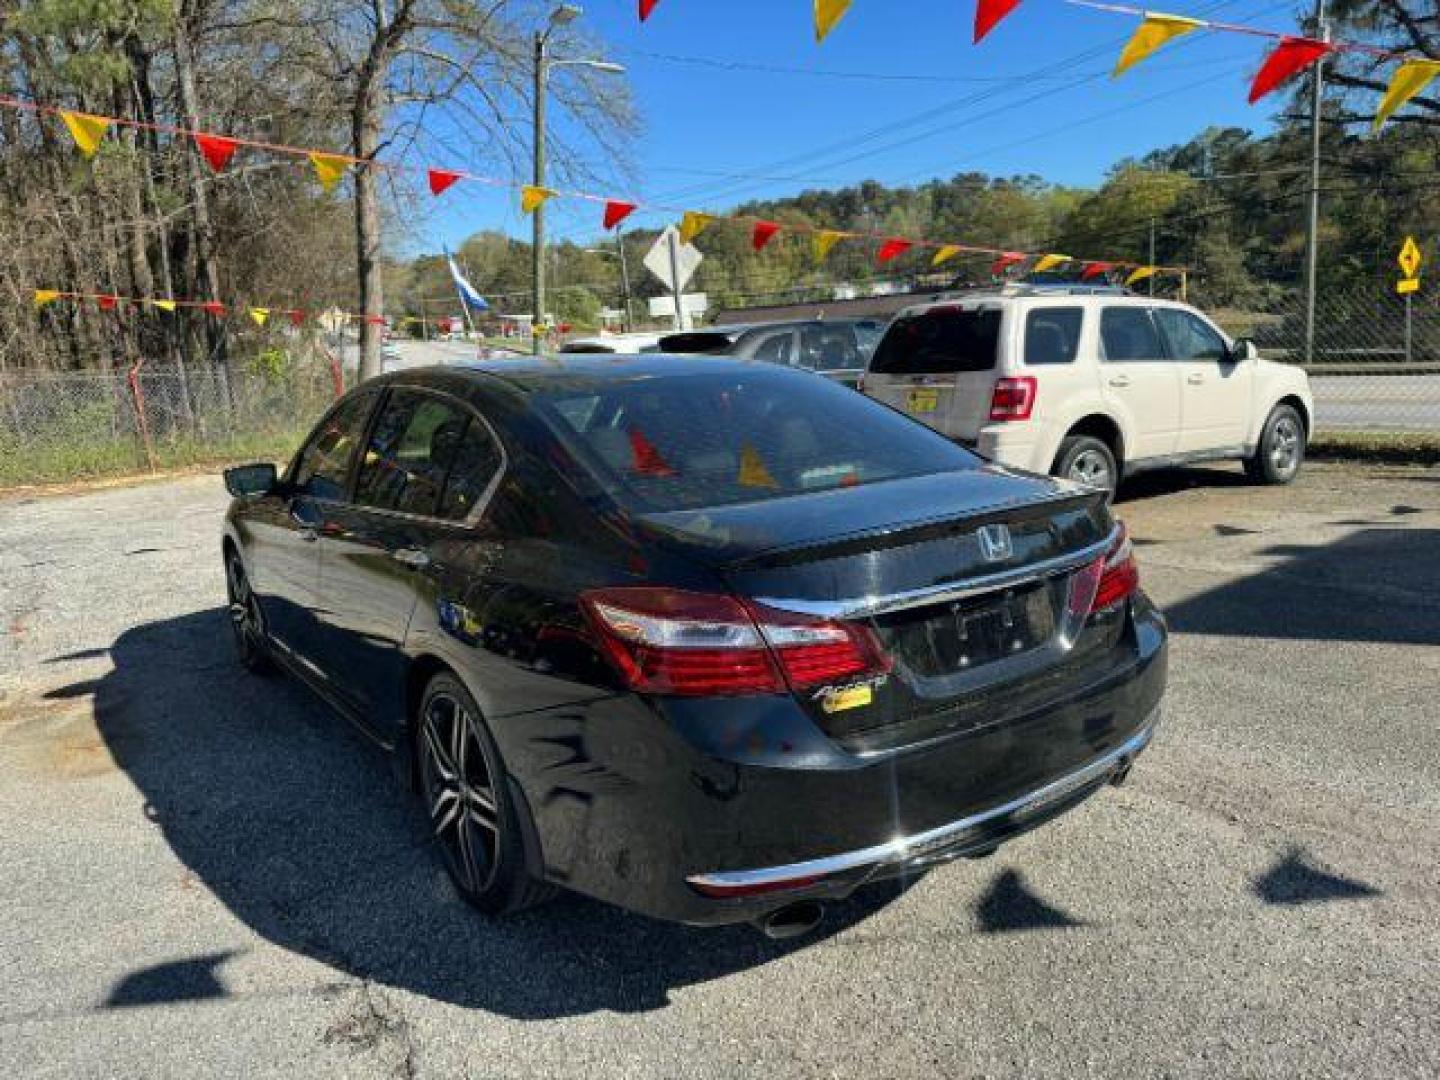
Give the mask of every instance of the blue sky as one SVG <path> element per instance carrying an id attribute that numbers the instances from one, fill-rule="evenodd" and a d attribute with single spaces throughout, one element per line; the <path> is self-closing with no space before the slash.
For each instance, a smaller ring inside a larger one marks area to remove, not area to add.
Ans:
<path id="1" fill-rule="evenodd" d="M 626 64 L 642 126 L 628 174 L 616 168 L 562 115 L 551 118 L 555 135 L 578 145 L 597 176 L 597 193 L 721 211 L 750 198 L 783 196 L 811 187 L 835 187 L 871 178 L 896 186 L 973 170 L 999 175 L 1034 173 L 1065 184 L 1095 185 L 1115 160 L 1188 139 L 1209 125 L 1238 125 L 1264 132 L 1284 97 L 1248 107 L 1245 92 L 1266 46 L 1252 37 L 1198 33 L 1171 45 L 1115 81 L 1108 74 L 1135 20 L 1046 0 L 1027 0 L 979 46 L 972 45 L 973 0 L 860 0 L 823 46 L 813 44 L 810 0 L 662 0 L 647 25 L 637 22 L 634 0 L 588 0 L 584 24 L 605 43 L 606 58 Z M 419 248 L 434 248 L 489 227 L 520 235 L 527 229 L 511 194 L 461 184 L 444 197 L 420 231 Z M 1176 0 L 1160 10 L 1285 30 L 1295 27 L 1296 5 L 1263 0 Z M 599 235 L 597 206 L 556 200 L 549 212 L 551 236 L 587 241 Z M 662 218 L 635 216 L 635 225 L 659 224 Z M 713 174 L 744 174 L 744 181 Z"/>

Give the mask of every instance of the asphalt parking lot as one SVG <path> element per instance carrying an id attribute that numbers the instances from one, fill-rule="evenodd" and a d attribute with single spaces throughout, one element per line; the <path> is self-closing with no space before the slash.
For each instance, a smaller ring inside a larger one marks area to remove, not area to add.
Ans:
<path id="1" fill-rule="evenodd" d="M 662 925 L 571 897 L 496 924 L 461 906 L 427 848 L 422 821 L 378 754 L 294 684 L 245 677 L 231 660 L 217 544 L 224 497 L 217 477 L 202 476 L 75 495 L 0 499 L 0 1076 L 10 1076 L 949 1076 L 1440 1076 L 1440 471 L 1312 463 L 1292 489 L 1252 489 L 1230 468 L 1163 474 L 1134 487 L 1118 507 L 1137 537 L 1144 584 L 1173 621 L 1171 684 L 1163 730 L 1128 782 L 984 861 L 957 863 L 901 889 L 879 888 L 836 910 L 813 938 L 776 944 L 745 928 L 705 931 Z"/>

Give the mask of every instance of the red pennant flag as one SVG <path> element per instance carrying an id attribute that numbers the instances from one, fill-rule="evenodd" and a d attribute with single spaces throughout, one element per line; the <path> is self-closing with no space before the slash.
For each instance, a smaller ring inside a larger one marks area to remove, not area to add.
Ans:
<path id="1" fill-rule="evenodd" d="M 603 222 L 603 228 L 609 230 L 614 228 L 634 212 L 637 208 L 636 204 L 615 200 L 606 201 Z"/>
<path id="2" fill-rule="evenodd" d="M 386 321 L 383 315 L 367 315 L 364 320 L 366 324 L 382 326 L 386 325 Z"/>
<path id="3" fill-rule="evenodd" d="M 755 251 L 761 251 L 781 228 L 780 224 L 770 221 L 760 220 L 755 223 L 752 235 L 752 245 Z"/>
<path id="4" fill-rule="evenodd" d="M 1113 269 L 1115 264 L 1110 262 L 1096 261 L 1086 263 L 1080 277 L 1081 282 L 1101 275 Z"/>
<path id="5" fill-rule="evenodd" d="M 196 132 L 194 139 L 198 148 L 213 171 L 217 174 L 223 170 L 239 146 L 238 140 L 226 137 Z"/>
<path id="6" fill-rule="evenodd" d="M 461 178 L 461 174 L 457 172 L 432 168 L 427 170 L 428 184 L 432 195 L 438 196 Z"/>
<path id="7" fill-rule="evenodd" d="M 632 468 L 635 472 L 646 475 L 665 477 L 672 477 L 676 475 L 676 471 L 664 458 L 657 449 L 639 429 L 631 428 L 628 436 L 632 454 Z"/>
<path id="8" fill-rule="evenodd" d="M 1248 100 L 1251 105 L 1277 88 L 1289 79 L 1303 71 L 1333 50 L 1333 46 L 1327 43 L 1304 38 L 1284 37 L 1268 57 L 1255 77 L 1250 89 Z"/>
<path id="9" fill-rule="evenodd" d="M 992 29 L 1019 5 L 1020 0 L 977 0 L 974 28 L 974 42 L 978 44 Z"/>
<path id="10" fill-rule="evenodd" d="M 115 310 L 118 302 L 118 297 L 114 295 L 101 295 L 96 298 L 99 308 L 104 311 L 111 311 Z"/>
<path id="11" fill-rule="evenodd" d="M 291 322 L 292 326 L 298 328 L 302 326 L 305 320 L 306 314 L 303 310 L 295 309 L 297 310 L 291 310 L 287 313 Z"/>
<path id="12" fill-rule="evenodd" d="M 883 263 L 890 261 L 912 248 L 912 242 L 902 238 L 890 238 L 885 241 L 878 252 L 877 258 L 878 262 Z"/>
<path id="13" fill-rule="evenodd" d="M 642 22 L 648 19 L 659 1 L 657 0 L 639 0 L 639 17 Z"/>
<path id="14" fill-rule="evenodd" d="M 223 318 L 227 312 L 224 304 L 214 301 L 209 301 L 201 304 L 202 310 L 211 315 L 218 318 Z"/>
<path id="15" fill-rule="evenodd" d="M 1007 268 L 1024 261 L 1027 257 L 1024 253 L 1014 252 L 1006 252 L 998 257 L 991 267 L 991 275 L 998 276 L 1003 274 Z"/>

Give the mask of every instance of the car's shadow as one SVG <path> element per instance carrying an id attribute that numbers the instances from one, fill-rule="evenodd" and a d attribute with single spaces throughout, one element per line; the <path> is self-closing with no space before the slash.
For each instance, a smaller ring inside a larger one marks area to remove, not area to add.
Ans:
<path id="1" fill-rule="evenodd" d="M 543 1018 L 605 1010 L 646 1010 L 666 1005 L 671 988 L 706 981 L 777 959 L 861 921 L 898 895 L 898 885 L 877 885 L 832 908 L 819 931 L 803 939 L 774 943 L 747 926 L 703 930 L 657 922 L 569 894 L 501 921 L 484 918 L 457 898 L 440 868 L 413 797 L 396 778 L 385 756 L 291 680 L 245 675 L 233 660 L 225 612 L 216 609 L 129 629 L 112 646 L 113 671 L 102 679 L 53 690 L 54 698 L 93 693 L 96 724 L 113 758 L 144 794 L 146 816 L 160 829 L 180 860 L 243 922 L 276 945 L 306 954 L 353 976 L 517 1018 Z M 150 979 L 142 986 L 144 1001 L 164 999 L 169 979 Z M 177 997 L 195 997 L 197 981 L 177 981 Z"/>

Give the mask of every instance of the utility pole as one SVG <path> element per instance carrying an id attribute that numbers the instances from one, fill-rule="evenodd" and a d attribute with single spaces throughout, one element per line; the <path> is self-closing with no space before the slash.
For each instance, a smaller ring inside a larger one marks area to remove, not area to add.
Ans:
<path id="1" fill-rule="evenodd" d="M 632 301 L 627 259 L 625 251 L 623 228 L 617 225 L 616 240 L 621 272 L 622 298 L 624 314 L 622 325 L 624 331 L 628 332 L 633 331 Z"/>
<path id="2" fill-rule="evenodd" d="M 532 184 L 537 187 L 545 186 L 546 161 L 545 156 L 546 123 L 545 114 L 547 46 L 548 30 L 534 34 L 534 119 Z M 532 264 L 533 294 L 532 351 L 535 356 L 542 353 L 541 330 L 545 318 L 544 207 L 543 203 L 533 210 Z"/>
<path id="3" fill-rule="evenodd" d="M 677 229 L 671 228 L 668 233 L 668 249 L 674 305 L 673 327 L 676 332 L 682 331 L 686 328 L 682 305 L 682 292 L 679 265 L 679 251 L 680 241 Z"/>
<path id="4" fill-rule="evenodd" d="M 1306 249 L 1304 358 L 1307 364 L 1314 362 L 1319 234 L 1319 210 L 1321 155 L 1321 115 L 1323 88 L 1323 73 L 1325 60 L 1322 56 L 1314 65 L 1311 84 L 1311 161 Z M 1325 0 L 1316 0 L 1315 9 L 1316 34 L 1320 40 L 1329 41 L 1329 28 L 1325 10 Z"/>
<path id="5" fill-rule="evenodd" d="M 1151 216 L 1149 224 L 1148 264 L 1154 268 L 1156 261 L 1156 218 Z M 1155 275 L 1152 271 L 1148 278 L 1148 295 L 1153 298 L 1155 294 Z"/>

